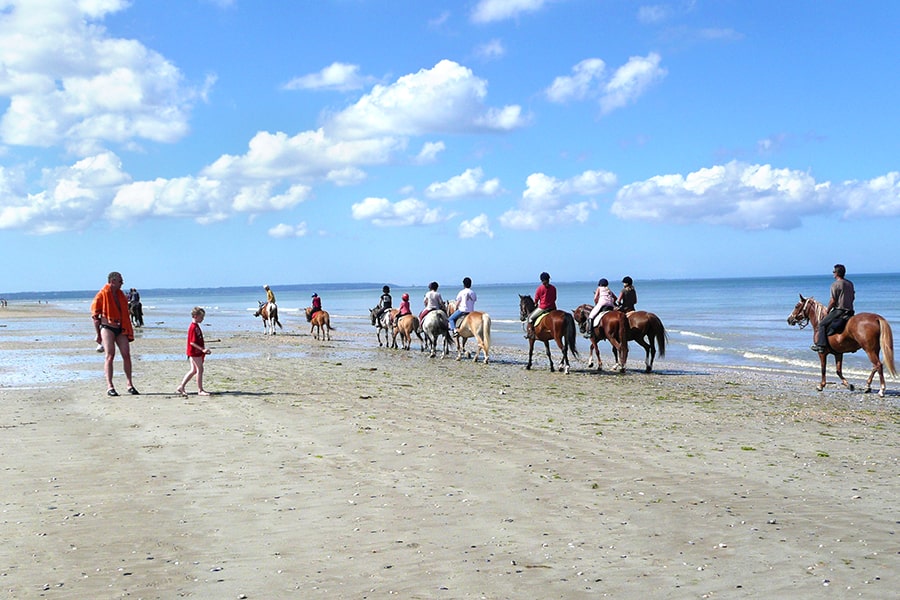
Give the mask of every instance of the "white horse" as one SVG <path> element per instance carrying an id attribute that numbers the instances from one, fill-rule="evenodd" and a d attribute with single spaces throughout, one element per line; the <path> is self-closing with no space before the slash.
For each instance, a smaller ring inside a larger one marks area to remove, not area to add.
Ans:
<path id="1" fill-rule="evenodd" d="M 254 317 L 258 317 L 261 316 L 264 324 L 264 334 L 267 335 L 270 333 L 274 336 L 276 332 L 275 329 L 276 324 L 280 328 L 284 328 L 278 319 L 278 310 L 276 304 L 259 301 L 259 309 L 254 313 Z"/>
<path id="2" fill-rule="evenodd" d="M 489 354 L 491 339 L 491 317 L 487 312 L 473 311 L 456 320 L 457 344 L 457 360 L 461 359 L 464 353 L 467 357 L 472 355 L 464 350 L 468 339 L 475 337 L 478 346 L 473 358 L 473 362 L 477 361 L 479 354 L 483 352 L 485 365 L 489 362 Z M 456 301 L 450 301 L 446 303 L 448 315 L 456 311 Z"/>
<path id="3" fill-rule="evenodd" d="M 392 328 L 390 323 L 391 309 L 385 310 L 380 316 L 376 316 L 379 309 L 380 308 L 377 307 L 370 309 L 370 314 L 371 324 L 376 327 L 377 338 L 380 347 L 381 345 L 389 346 L 389 341 L 392 334 Z M 385 333 L 385 340 L 382 344 L 381 337 L 382 329 Z"/>
<path id="4" fill-rule="evenodd" d="M 425 338 L 425 348 L 430 348 L 431 352 L 429 357 L 434 358 L 436 354 L 437 343 L 439 338 L 443 337 L 443 350 L 441 358 L 445 358 L 448 355 L 450 346 L 453 342 L 449 332 L 449 324 L 447 314 L 442 310 L 430 310 L 423 319 L 422 324 L 422 328 Z"/>

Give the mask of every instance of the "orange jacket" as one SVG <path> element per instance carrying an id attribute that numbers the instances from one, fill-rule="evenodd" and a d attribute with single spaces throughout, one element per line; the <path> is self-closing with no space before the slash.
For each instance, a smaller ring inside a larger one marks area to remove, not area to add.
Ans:
<path id="1" fill-rule="evenodd" d="M 134 340 L 134 333 L 129 311 L 127 298 L 120 288 L 117 293 L 118 295 L 118 304 L 110 284 L 106 284 L 96 295 L 91 305 L 91 311 L 92 317 L 101 316 L 107 320 L 110 324 L 120 326 L 130 341 Z"/>

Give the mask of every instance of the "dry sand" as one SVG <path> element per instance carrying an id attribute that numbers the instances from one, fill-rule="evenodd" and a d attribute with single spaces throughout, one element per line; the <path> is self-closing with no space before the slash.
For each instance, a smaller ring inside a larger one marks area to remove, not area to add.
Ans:
<path id="1" fill-rule="evenodd" d="M 0 391 L 5 411 L 0 419 L 0 453 L 3 475 L 0 539 L 0 583 L 8 598 L 599 598 L 890 598 L 900 589 L 897 390 L 884 399 L 830 387 L 823 393 L 814 392 L 815 374 L 794 379 L 658 361 L 659 373 L 644 374 L 636 351 L 628 374 L 587 372 L 582 363 L 571 375 L 551 374 L 542 355 L 531 372 L 523 370 L 527 348 L 500 348 L 491 365 L 428 358 L 419 352 L 377 348 L 373 336 L 359 337 L 336 331 L 332 342 L 317 342 L 300 323 L 272 338 L 248 331 L 211 344 L 204 385 L 214 396 L 181 398 L 174 393 L 188 361 L 153 359 L 183 353 L 185 329 L 146 329 L 134 345 L 136 396 L 106 397 L 100 354 L 88 365 L 95 374 L 66 384 Z M 85 335 L 54 343 L 54 351 L 95 352 L 86 319 Z M 32 348 L 39 340 L 0 332 L 3 348 Z M 117 359 L 116 380 L 121 392 L 125 385 Z"/>

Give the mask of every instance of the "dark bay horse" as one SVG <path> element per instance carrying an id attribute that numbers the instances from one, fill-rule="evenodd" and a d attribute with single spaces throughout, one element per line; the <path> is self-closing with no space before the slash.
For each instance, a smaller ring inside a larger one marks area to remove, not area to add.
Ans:
<path id="1" fill-rule="evenodd" d="M 836 373 L 843 385 L 852 391 L 855 387 L 842 376 L 842 362 L 844 353 L 853 353 L 860 349 L 864 350 L 872 365 L 872 369 L 866 382 L 866 393 L 871 392 L 871 386 L 875 373 L 879 374 L 880 386 L 879 396 L 883 398 L 886 387 L 883 367 L 887 366 L 889 372 L 893 378 L 897 376 L 894 359 L 892 330 L 888 321 L 881 316 L 873 313 L 857 313 L 848 320 L 842 332 L 828 335 L 828 353 L 819 353 L 821 369 L 821 382 L 816 389 L 821 392 L 826 384 L 826 363 L 828 354 L 835 354 Z M 800 293 L 800 299 L 787 319 L 787 323 L 792 326 L 797 325 L 802 329 L 807 325 L 812 326 L 814 336 L 819 323 L 826 316 L 826 307 L 811 297 L 804 298 Z M 879 360 L 880 353 L 884 354 L 884 361 Z"/>
<path id="2" fill-rule="evenodd" d="M 261 316 L 264 324 L 264 334 L 270 334 L 275 335 L 275 328 L 276 324 L 280 328 L 284 328 L 278 319 L 277 304 L 259 301 L 259 309 L 254 313 L 254 317 L 258 317 Z"/>
<path id="3" fill-rule="evenodd" d="M 135 302 L 129 303 L 129 310 L 131 317 L 132 323 L 134 327 L 143 327 L 144 325 L 143 312 L 142 307 L 142 303 L 139 301 Z"/>
<path id="4" fill-rule="evenodd" d="M 660 358 L 665 358 L 667 334 L 662 322 L 656 314 L 645 311 L 631 311 L 626 313 L 628 324 L 628 341 L 634 341 L 644 348 L 646 353 L 645 360 L 646 372 L 652 372 L 658 345 Z"/>
<path id="5" fill-rule="evenodd" d="M 311 307 L 306 307 L 305 312 L 307 322 L 311 323 L 311 334 L 313 334 L 315 339 L 320 339 L 320 334 L 322 340 L 331 340 L 330 333 L 333 329 L 330 324 L 330 317 L 328 311 L 320 310 L 313 313 Z"/>
<path id="6" fill-rule="evenodd" d="M 628 320 L 624 313 L 617 310 L 612 310 L 601 313 L 600 325 L 594 326 L 587 322 L 593 306 L 586 304 L 582 304 L 573 311 L 574 320 L 579 324 L 582 331 L 586 331 L 590 328 L 591 351 L 589 368 L 592 364 L 592 359 L 595 352 L 598 360 L 598 370 L 602 370 L 602 363 L 597 342 L 605 339 L 609 341 L 612 347 L 616 363 L 613 369 L 624 372 L 628 354 Z"/>
<path id="7" fill-rule="evenodd" d="M 567 353 L 571 351 L 573 357 L 578 358 L 576 346 L 577 331 L 574 318 L 571 313 L 559 310 L 553 310 L 541 316 L 534 326 L 534 335 L 529 338 L 529 353 L 526 368 L 531 370 L 534 345 L 536 340 L 544 342 L 551 372 L 554 372 L 554 366 L 551 354 L 549 340 L 554 340 L 562 353 L 562 357 L 559 363 L 559 370 L 567 374 L 569 373 L 570 366 Z M 520 321 L 524 322 L 535 308 L 534 301 L 531 296 L 520 294 Z"/>

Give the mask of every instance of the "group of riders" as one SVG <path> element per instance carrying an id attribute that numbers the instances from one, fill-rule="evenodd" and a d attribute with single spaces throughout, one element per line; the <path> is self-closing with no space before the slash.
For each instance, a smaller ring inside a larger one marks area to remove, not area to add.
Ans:
<path id="1" fill-rule="evenodd" d="M 401 301 L 396 313 L 393 312 L 393 303 L 390 286 L 385 285 L 377 305 L 373 310 L 373 320 L 378 321 L 385 312 L 390 312 L 389 327 L 393 328 L 402 318 L 413 315 L 410 305 L 410 298 L 408 293 L 402 293 Z M 471 289 L 472 281 L 470 277 L 465 277 L 462 282 L 463 287 L 455 297 L 455 310 L 448 317 L 448 324 L 451 336 L 458 338 L 457 321 L 475 310 L 474 306 L 477 299 L 476 293 Z M 447 304 L 438 290 L 440 285 L 434 280 L 429 285 L 423 301 L 424 309 L 417 315 L 420 327 L 429 312 L 437 310 L 447 312 Z"/>

